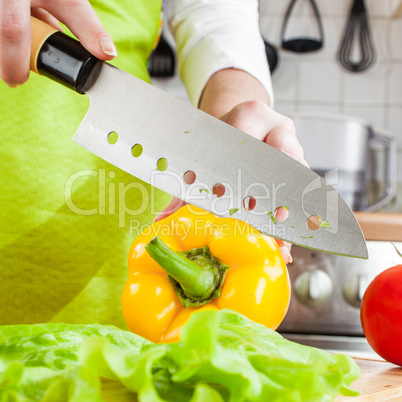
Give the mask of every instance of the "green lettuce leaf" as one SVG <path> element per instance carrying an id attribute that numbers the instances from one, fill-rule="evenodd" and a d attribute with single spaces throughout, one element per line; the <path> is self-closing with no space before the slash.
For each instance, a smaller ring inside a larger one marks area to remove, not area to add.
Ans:
<path id="1" fill-rule="evenodd" d="M 79 359 L 80 350 L 86 339 L 102 339 L 115 349 L 127 353 L 138 354 L 143 346 L 153 343 L 131 333 L 111 326 L 90 325 L 43 324 L 30 325 L 0 326 L 0 401 L 61 401 L 71 400 L 84 401 L 87 394 L 87 401 L 100 401 L 100 381 L 88 368 L 83 366 Z M 111 371 L 105 371 L 105 377 L 116 379 Z M 57 395 L 71 395 L 67 397 L 60 397 Z"/>
<path id="2" fill-rule="evenodd" d="M 337 395 L 358 395 L 348 387 L 361 373 L 354 360 L 347 356 L 330 354 L 318 349 L 300 345 L 286 340 L 277 333 L 258 324 L 231 310 L 217 311 L 206 311 L 194 314 L 182 332 L 182 341 L 170 344 L 154 344 L 136 335 L 111 326 L 52 324 L 5 326 L 0 328 L 0 401 L 102 401 L 102 378 L 118 381 L 137 395 L 139 401 L 154 402 L 293 401 L 331 401 Z"/>

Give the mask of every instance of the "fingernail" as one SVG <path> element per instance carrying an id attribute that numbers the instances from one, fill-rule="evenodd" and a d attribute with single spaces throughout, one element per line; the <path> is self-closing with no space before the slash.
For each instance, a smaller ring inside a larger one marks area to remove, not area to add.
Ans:
<path id="1" fill-rule="evenodd" d="M 110 56 L 117 56 L 117 50 L 114 43 L 113 42 L 110 37 L 106 36 L 102 36 L 101 38 L 100 36 L 99 43 L 101 48 L 104 53 Z"/>

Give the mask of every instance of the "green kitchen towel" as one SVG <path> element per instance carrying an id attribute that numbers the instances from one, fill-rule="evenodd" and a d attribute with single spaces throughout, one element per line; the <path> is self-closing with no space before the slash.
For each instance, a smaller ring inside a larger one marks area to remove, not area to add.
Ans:
<path id="1" fill-rule="evenodd" d="M 130 245 L 141 229 L 152 222 L 154 216 L 168 201 L 168 196 L 101 160 L 72 142 L 72 138 L 89 105 L 89 99 L 32 72 L 29 82 L 17 89 L 10 89 L 0 82 L 0 125 L 2 134 L 0 188 L 0 325 L 43 322 L 89 323 L 94 322 L 113 324 L 124 328 L 125 324 L 121 314 L 120 295 L 127 276 L 127 256 Z M 162 0 L 108 0 L 91 2 L 102 22 L 116 43 L 119 55 L 112 63 L 141 79 L 150 80 L 145 66 L 158 34 Z"/>

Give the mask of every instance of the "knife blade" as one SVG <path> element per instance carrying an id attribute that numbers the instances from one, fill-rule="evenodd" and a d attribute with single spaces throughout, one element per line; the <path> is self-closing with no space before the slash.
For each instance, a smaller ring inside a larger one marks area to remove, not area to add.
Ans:
<path id="1" fill-rule="evenodd" d="M 311 170 L 278 150 L 127 73 L 105 62 L 99 60 L 85 50 L 79 42 L 59 32 L 48 33 L 41 22 L 37 20 L 32 22 L 34 39 L 35 47 L 32 52 L 31 69 L 49 77 L 79 92 L 90 96 L 90 106 L 73 139 L 78 144 L 115 166 L 148 183 L 191 204 L 222 217 L 231 217 L 245 221 L 264 233 L 281 240 L 320 251 L 361 258 L 368 258 L 366 243 L 354 214 L 332 186 Z M 278 221 L 275 211 L 280 207 L 287 212 L 285 220 Z M 38 35 L 38 24 L 42 29 Z"/>

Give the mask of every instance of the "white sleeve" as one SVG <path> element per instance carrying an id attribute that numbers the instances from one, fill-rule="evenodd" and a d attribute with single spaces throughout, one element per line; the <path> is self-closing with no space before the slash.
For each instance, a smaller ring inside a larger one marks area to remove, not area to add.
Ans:
<path id="1" fill-rule="evenodd" d="M 179 74 L 187 90 L 189 98 L 192 104 L 197 106 L 203 90 L 208 80 L 215 72 L 227 68 L 233 68 L 243 70 L 255 77 L 267 90 L 272 106 L 273 102 L 273 95 L 271 79 L 263 41 L 259 28 L 258 0 L 167 0 L 165 13 L 172 33 L 176 41 L 179 64 Z"/>

